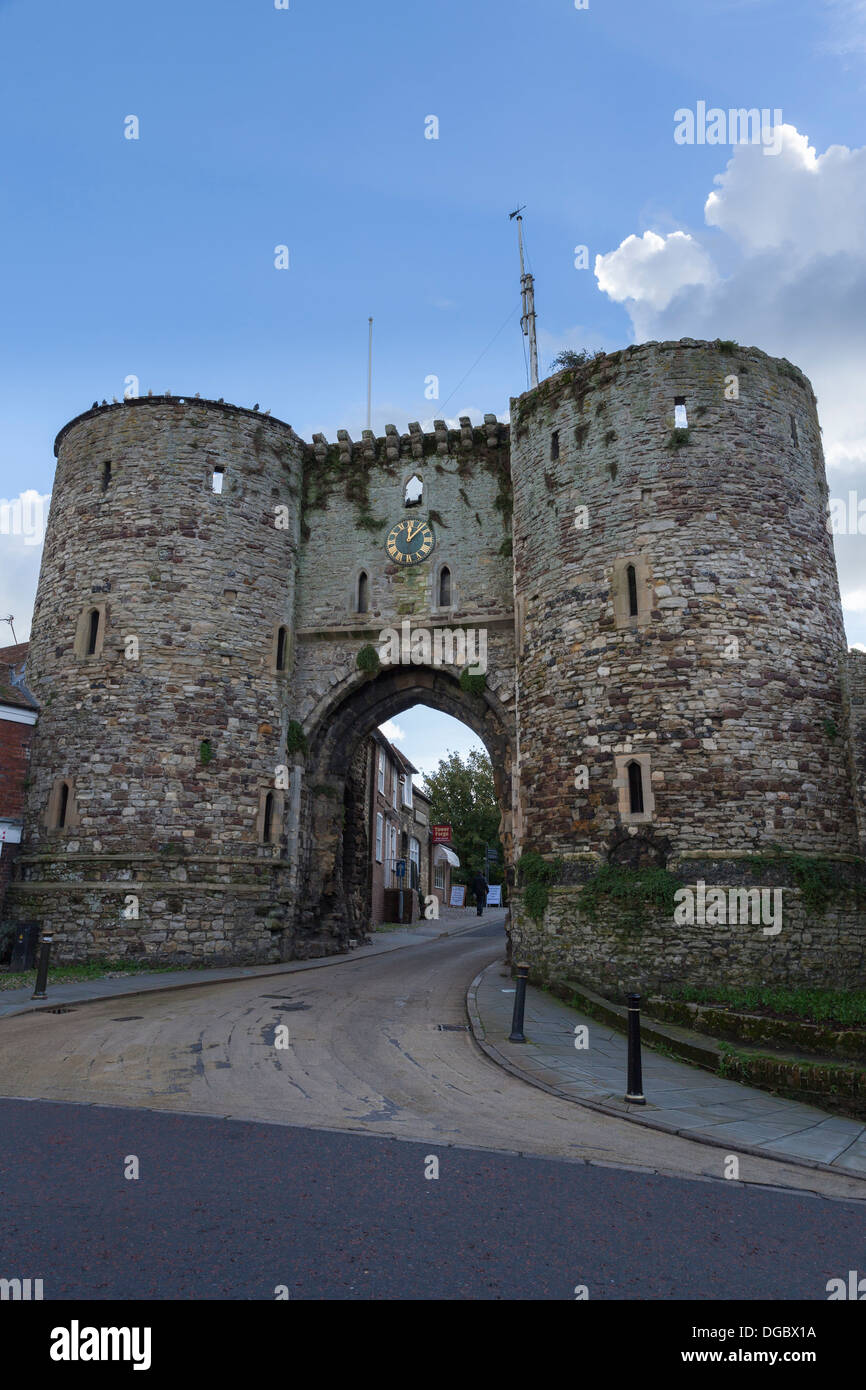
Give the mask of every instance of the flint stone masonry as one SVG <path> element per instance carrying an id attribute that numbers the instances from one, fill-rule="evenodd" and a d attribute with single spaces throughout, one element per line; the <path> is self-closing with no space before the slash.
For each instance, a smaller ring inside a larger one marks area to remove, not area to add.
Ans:
<path id="1" fill-rule="evenodd" d="M 624 1001 L 629 992 L 669 994 L 684 983 L 694 988 L 745 987 L 757 984 L 786 987 L 811 986 L 847 990 L 862 984 L 866 967 L 866 940 L 862 909 L 851 898 L 817 916 L 805 906 L 796 887 L 784 892 L 780 935 L 764 936 L 761 924 L 746 923 L 681 926 L 659 912 L 646 911 L 637 925 L 626 925 L 613 903 L 605 903 L 592 919 L 579 909 L 575 888 L 553 888 L 543 923 L 532 920 L 520 905 L 514 913 L 511 932 L 513 958 L 529 960 L 541 979 L 574 978 L 608 998 Z M 753 886 L 767 888 L 771 880 L 748 880 Z M 721 877 L 707 882 L 707 887 L 722 885 Z"/>
<path id="2" fill-rule="evenodd" d="M 846 655 L 818 423 L 811 388 L 797 370 L 752 348 L 729 353 L 688 341 L 644 345 L 607 356 L 583 372 L 562 372 L 512 404 L 515 591 L 523 597 L 524 629 L 517 665 L 520 699 L 520 796 L 533 813 L 525 837 L 540 854 L 604 850 L 620 819 L 611 769 L 618 754 L 650 754 L 655 827 L 677 849 L 745 849 L 774 840 L 807 853 L 855 853 L 859 843 L 845 739 L 828 737 L 827 726 L 843 726 L 841 674 Z M 651 620 L 618 629 L 612 595 L 614 566 L 627 557 L 639 566 Z M 673 447 L 674 397 L 685 397 L 690 425 L 685 446 Z M 549 431 L 559 430 L 560 457 L 548 460 Z M 576 765 L 589 767 L 588 788 L 575 788 Z M 726 378 L 737 376 L 738 400 L 725 399 Z M 585 507 L 588 525 L 576 527 L 577 507 Z M 797 421 L 799 444 L 792 442 L 791 416 Z M 558 730 L 553 750 L 546 730 Z"/>
<path id="3" fill-rule="evenodd" d="M 659 866 L 702 855 L 718 868 L 769 845 L 860 866 L 866 839 L 866 662 L 845 650 L 817 414 L 809 381 L 793 366 L 754 349 L 685 340 L 636 346 L 559 373 L 511 402 L 511 422 L 445 423 L 302 441 L 285 422 L 221 402 L 157 396 L 90 410 L 66 426 L 56 440 L 58 463 L 26 675 L 41 706 L 11 908 L 53 929 L 61 958 L 128 954 L 162 959 L 269 960 L 338 952 L 367 920 L 369 899 L 361 742 L 381 722 L 422 701 L 466 721 L 491 751 L 508 865 L 526 849 L 594 871 L 606 863 Z M 565 872 L 540 925 L 527 916 L 515 890 L 514 941 L 531 960 L 561 959 L 578 979 L 623 990 L 677 972 L 685 979 L 755 977 L 832 982 L 863 970 L 863 914 L 847 903 L 822 916 L 792 907 L 791 926 L 771 941 L 667 924 L 624 935 L 614 912 L 590 927 L 576 908 L 577 879 Z M 361 670 L 359 654 L 405 623 L 411 632 L 485 632 L 488 665 L 482 690 L 462 685 L 460 665 L 405 661 Z M 384 544 L 393 524 L 414 517 L 428 521 L 437 544 L 425 564 L 392 565 Z M 629 809 L 628 761 L 642 766 L 644 811 Z M 272 843 L 261 843 L 264 797 L 277 796 Z M 72 787 L 70 822 L 57 827 L 58 783 Z M 406 484 L 417 475 L 423 490 L 419 506 L 405 505 Z M 685 398 L 689 428 L 675 433 L 674 400 Z M 451 571 L 451 603 L 438 605 L 442 565 Z M 95 655 L 87 656 L 91 608 L 100 610 Z M 367 610 L 357 611 L 360 573 L 367 577 Z M 277 669 L 280 628 L 286 633 L 284 669 Z M 138 917 L 123 915 L 127 894 L 137 898 Z"/>

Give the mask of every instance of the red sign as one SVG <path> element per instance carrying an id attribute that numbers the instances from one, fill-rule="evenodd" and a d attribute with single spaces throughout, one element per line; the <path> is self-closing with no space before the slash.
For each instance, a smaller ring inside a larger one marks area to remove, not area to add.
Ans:
<path id="1" fill-rule="evenodd" d="M 449 824 L 431 826 L 432 839 L 434 843 L 452 843 L 452 826 Z"/>

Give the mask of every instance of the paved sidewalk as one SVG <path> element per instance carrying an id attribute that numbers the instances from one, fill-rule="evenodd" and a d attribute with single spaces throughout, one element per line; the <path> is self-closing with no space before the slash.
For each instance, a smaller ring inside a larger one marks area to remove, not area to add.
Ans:
<path id="1" fill-rule="evenodd" d="M 505 910 L 500 908 L 487 909 L 480 918 L 474 910 L 445 908 L 437 920 L 420 922 L 411 927 L 372 933 L 372 941 L 343 953 L 308 960 L 258 966 L 212 968 L 133 974 L 115 978 L 108 976 L 87 981 L 52 984 L 50 969 L 46 1001 L 33 1001 L 32 986 L 0 992 L 0 1019 L 22 1013 L 49 1009 L 106 998 L 205 985 L 257 976 L 267 977 L 330 966 L 446 937 L 481 926 L 505 922 Z"/>
<path id="2" fill-rule="evenodd" d="M 646 1047 L 643 1051 L 643 1090 L 646 1106 L 626 1105 L 627 1047 L 625 1035 L 580 1013 L 538 988 L 527 987 L 523 1045 L 509 1043 L 515 986 L 502 960 L 488 967 L 473 982 L 466 1000 L 474 1036 L 490 1057 L 527 1080 L 568 1099 L 687 1137 L 713 1141 L 733 1153 L 749 1152 L 820 1165 L 866 1177 L 866 1126 L 855 1120 L 832 1116 L 817 1108 L 757 1090 L 662 1055 Z M 575 1049 L 575 1026 L 586 1025 L 590 1043 L 586 1050 Z"/>

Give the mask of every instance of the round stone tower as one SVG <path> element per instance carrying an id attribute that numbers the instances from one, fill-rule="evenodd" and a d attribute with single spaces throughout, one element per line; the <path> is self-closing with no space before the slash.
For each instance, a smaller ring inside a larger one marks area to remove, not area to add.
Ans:
<path id="1" fill-rule="evenodd" d="M 41 703 L 13 910 L 53 930 L 58 956 L 147 955 L 267 960 L 279 957 L 290 885 L 285 881 L 290 788 L 285 755 L 303 446 L 288 424 L 247 410 L 200 399 L 146 397 L 87 412 L 63 428 L 54 447 L 58 458 L 27 667 L 27 681 Z"/>
<path id="2" fill-rule="evenodd" d="M 624 939 L 588 925 L 576 908 L 576 885 L 606 863 L 625 868 L 674 867 L 685 881 L 734 882 L 731 866 L 758 852 L 857 857 L 858 840 L 850 773 L 842 674 L 846 652 L 815 400 L 808 380 L 788 362 L 730 343 L 685 341 L 639 345 L 561 372 L 512 402 L 513 533 L 518 647 L 519 741 L 516 835 L 520 848 L 563 859 L 546 926 L 563 939 L 550 948 L 589 981 L 626 989 L 664 978 L 664 962 L 691 960 L 689 980 L 700 975 L 701 950 L 712 969 L 736 970 L 742 946 L 714 934 Z M 783 979 L 795 958 L 809 960 L 811 946 L 791 933 L 772 943 L 756 929 L 767 973 Z M 543 955 L 538 924 L 522 916 L 522 949 Z M 816 971 L 828 940 L 814 942 Z M 859 926 L 855 955 L 865 944 Z"/>

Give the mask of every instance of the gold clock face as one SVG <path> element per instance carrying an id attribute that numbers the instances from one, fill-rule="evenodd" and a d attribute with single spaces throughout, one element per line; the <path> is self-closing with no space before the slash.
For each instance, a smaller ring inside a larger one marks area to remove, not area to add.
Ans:
<path id="1" fill-rule="evenodd" d="M 420 563 L 429 557 L 435 545 L 435 537 L 428 522 L 420 519 L 406 519 L 394 525 L 389 532 L 386 542 L 386 551 L 393 563 L 407 566 Z"/>

